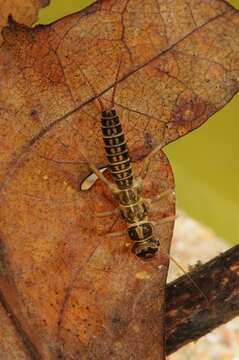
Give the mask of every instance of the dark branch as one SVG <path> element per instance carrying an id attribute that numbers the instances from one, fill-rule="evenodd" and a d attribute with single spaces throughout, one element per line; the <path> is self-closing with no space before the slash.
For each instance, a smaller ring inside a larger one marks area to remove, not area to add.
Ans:
<path id="1" fill-rule="evenodd" d="M 190 274 L 194 280 L 206 295 L 208 299 L 207 303 L 198 290 L 191 284 L 185 275 L 172 282 L 167 286 L 166 295 L 166 350 L 168 355 L 174 352 L 185 344 L 198 339 L 211 331 L 215 328 L 229 321 L 239 314 L 239 245 L 237 245 L 203 265 L 196 266 Z"/>

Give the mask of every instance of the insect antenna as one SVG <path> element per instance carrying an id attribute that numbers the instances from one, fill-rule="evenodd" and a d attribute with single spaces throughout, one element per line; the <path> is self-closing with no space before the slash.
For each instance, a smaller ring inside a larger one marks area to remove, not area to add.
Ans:
<path id="1" fill-rule="evenodd" d="M 112 108 L 114 108 L 115 104 L 115 96 L 117 87 L 119 80 L 119 78 L 121 67 L 123 60 L 123 56 L 122 53 L 119 59 L 119 65 L 117 70 L 116 75 L 115 81 L 112 94 L 111 103 Z"/>
<path id="2" fill-rule="evenodd" d="M 95 97 L 95 98 L 98 102 L 100 106 L 101 110 L 102 113 L 105 109 L 105 107 L 101 99 L 97 94 L 95 90 L 95 89 L 90 81 L 83 70 L 80 67 L 79 69 L 80 71 L 82 75 L 83 75 L 92 91 Z"/>
<path id="3" fill-rule="evenodd" d="M 179 268 L 195 287 L 200 293 L 203 296 L 207 303 L 209 303 L 209 300 L 205 293 L 204 293 L 198 285 L 184 268 L 170 255 L 168 255 L 168 256 L 173 263 Z"/>

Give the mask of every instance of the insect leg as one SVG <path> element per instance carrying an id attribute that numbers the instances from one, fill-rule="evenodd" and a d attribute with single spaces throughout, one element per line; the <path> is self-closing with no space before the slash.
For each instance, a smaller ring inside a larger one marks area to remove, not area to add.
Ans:
<path id="1" fill-rule="evenodd" d="M 146 156 L 143 162 L 143 166 L 141 171 L 140 172 L 140 178 L 143 179 L 146 177 L 149 165 L 149 164 L 151 160 L 155 155 L 158 152 L 162 149 L 165 144 L 166 143 L 160 143 Z"/>
<path id="2" fill-rule="evenodd" d="M 143 199 L 146 204 L 147 205 L 151 205 L 156 202 L 161 200 L 162 198 L 166 197 L 171 196 L 175 198 L 175 191 L 171 189 L 165 191 L 160 194 L 156 195 L 155 197 L 151 199 L 149 198 L 145 198 Z"/>
<path id="3" fill-rule="evenodd" d="M 80 152 L 81 154 L 84 159 L 88 165 L 89 168 L 95 173 L 97 177 L 107 185 L 112 192 L 115 192 L 116 190 L 116 186 L 105 177 L 98 169 L 94 164 L 89 161 L 85 154 L 81 151 Z"/>
<path id="4" fill-rule="evenodd" d="M 112 215 L 119 214 L 119 208 L 115 208 L 115 209 L 111 211 L 103 212 L 96 213 L 96 217 L 102 218 L 100 217 L 107 217 Z"/>
<path id="5" fill-rule="evenodd" d="M 152 221 L 152 224 L 155 226 L 160 225 L 166 223 L 172 222 L 178 217 L 176 216 L 169 216 L 164 218 L 163 218 L 156 222 Z"/>
<path id="6" fill-rule="evenodd" d="M 104 234 L 106 237 L 120 237 L 125 236 L 127 235 L 127 231 L 123 231 L 119 232 L 115 232 Z"/>

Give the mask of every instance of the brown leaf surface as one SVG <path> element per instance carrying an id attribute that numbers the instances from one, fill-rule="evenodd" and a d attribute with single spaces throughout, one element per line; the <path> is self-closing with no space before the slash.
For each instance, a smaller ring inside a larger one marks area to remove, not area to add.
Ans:
<path id="1" fill-rule="evenodd" d="M 9 14 L 19 23 L 25 24 L 29 26 L 33 25 L 37 20 L 38 12 L 40 8 L 45 7 L 49 4 L 49 0 L 0 0 L 0 8 L 1 12 L 0 17 L 0 32 L 3 27 L 7 25 Z M 0 34 L 0 45 L 3 40 Z"/>
<path id="2" fill-rule="evenodd" d="M 123 54 L 123 63 L 116 95 L 116 107 L 120 113 L 137 175 L 142 165 L 142 159 L 156 143 L 172 141 L 199 126 L 231 99 L 238 89 L 239 55 L 239 14 L 223 1 L 160 1 L 115 1 L 105 0 L 80 13 L 68 17 L 49 26 L 29 29 L 14 23 L 4 29 L 4 42 L 1 47 L 0 61 L 1 193 L 0 213 L 1 221 L 1 296 L 6 300 L 13 317 L 13 325 L 33 358 L 56 359 L 164 359 L 163 338 L 163 299 L 167 265 L 160 256 L 149 262 L 144 262 L 132 255 L 125 245 L 126 238 L 107 238 L 103 234 L 124 228 L 124 224 L 111 218 L 97 219 L 95 213 L 112 209 L 116 206 L 109 191 L 98 181 L 89 192 L 80 192 L 79 185 L 89 171 L 79 152 L 84 151 L 97 166 L 106 164 L 100 132 L 99 107 L 91 88 L 86 80 L 86 76 L 103 100 L 109 102 L 120 57 Z M 172 172 L 166 156 L 161 152 L 150 164 L 145 183 L 145 195 L 151 197 L 174 186 Z M 162 252 L 168 252 L 173 229 L 172 223 L 156 228 L 162 244 Z M 160 202 L 151 216 L 156 219 L 175 213 L 171 198 Z"/>

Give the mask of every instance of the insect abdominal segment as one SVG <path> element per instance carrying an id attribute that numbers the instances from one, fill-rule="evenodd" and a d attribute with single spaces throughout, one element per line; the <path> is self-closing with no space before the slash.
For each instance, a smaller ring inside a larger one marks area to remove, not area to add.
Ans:
<path id="1" fill-rule="evenodd" d="M 108 159 L 109 163 L 109 167 L 112 177 L 118 188 L 124 190 L 133 185 L 133 174 L 131 164 L 131 162 L 129 158 L 127 146 L 122 128 L 119 118 L 114 109 L 111 110 L 105 111 L 102 112 L 102 117 L 101 121 L 103 137 L 104 142 L 105 146 L 106 155 Z"/>
<path id="2" fill-rule="evenodd" d="M 159 241 L 154 239 L 152 225 L 148 220 L 148 212 L 146 206 L 141 197 L 139 184 L 135 181 L 124 133 L 120 121 L 115 109 L 102 111 L 101 124 L 106 155 L 109 163 L 109 169 L 113 180 L 117 187 L 117 189 L 114 194 L 119 204 L 120 214 L 123 220 L 125 220 L 128 225 L 128 234 L 133 243 L 132 250 L 137 256 L 147 258 L 151 257 L 158 251 Z"/>

